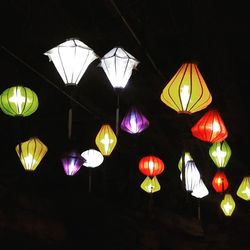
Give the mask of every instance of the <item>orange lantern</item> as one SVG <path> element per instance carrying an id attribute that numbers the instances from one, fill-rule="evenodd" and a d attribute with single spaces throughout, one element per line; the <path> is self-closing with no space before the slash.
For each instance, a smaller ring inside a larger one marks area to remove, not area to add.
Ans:
<path id="1" fill-rule="evenodd" d="M 214 177 L 212 181 L 212 186 L 214 187 L 215 191 L 220 193 L 225 191 L 226 190 L 227 190 L 229 184 L 226 176 L 224 172 L 222 171 L 217 171 L 217 172 Z"/>
<path id="2" fill-rule="evenodd" d="M 151 155 L 150 156 L 146 156 L 141 159 L 139 163 L 139 170 L 145 175 L 152 177 L 158 175 L 162 173 L 164 169 L 164 165 L 163 161 L 159 158 L 155 156 Z"/>
<path id="3" fill-rule="evenodd" d="M 212 109 L 214 110 L 211 110 L 206 113 L 201 118 L 191 129 L 193 136 L 203 141 L 214 143 L 222 141 L 226 139 L 228 135 L 228 133 L 223 121 L 219 113 L 216 109 Z"/>

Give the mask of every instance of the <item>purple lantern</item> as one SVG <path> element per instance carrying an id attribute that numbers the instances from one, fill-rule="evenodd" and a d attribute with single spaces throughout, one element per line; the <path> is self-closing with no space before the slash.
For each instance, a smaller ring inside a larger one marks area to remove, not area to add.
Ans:
<path id="1" fill-rule="evenodd" d="M 148 120 L 137 108 L 133 107 L 128 111 L 128 112 L 123 119 L 121 123 L 121 129 L 131 134 L 134 134 L 139 133 L 146 129 L 149 125 L 149 121 Z"/>
<path id="2" fill-rule="evenodd" d="M 62 160 L 62 162 L 66 175 L 71 176 L 75 175 L 81 167 L 85 161 L 85 160 L 79 153 L 72 151 L 63 156 L 61 160 Z"/>

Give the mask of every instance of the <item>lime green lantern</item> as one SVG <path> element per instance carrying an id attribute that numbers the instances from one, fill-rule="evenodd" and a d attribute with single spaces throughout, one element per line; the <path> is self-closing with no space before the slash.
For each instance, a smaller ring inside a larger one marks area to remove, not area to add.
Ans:
<path id="1" fill-rule="evenodd" d="M 231 194 L 227 193 L 227 195 L 226 193 L 223 200 L 222 200 L 220 205 L 222 210 L 226 216 L 231 216 L 235 208 L 235 203 L 233 197 L 232 198 Z"/>
<path id="2" fill-rule="evenodd" d="M 187 162 L 194 159 L 192 157 L 190 153 L 191 152 L 184 152 L 184 153 L 180 158 L 178 163 L 178 167 L 181 172 L 182 170 L 182 160 L 183 156 L 184 158 L 185 166 Z"/>
<path id="3" fill-rule="evenodd" d="M 218 168 L 222 168 L 226 167 L 227 164 L 231 156 L 231 150 L 227 142 L 224 140 L 225 141 L 217 142 L 213 143 L 209 150 L 209 154 L 211 158 L 215 164 Z"/>
<path id="4" fill-rule="evenodd" d="M 26 87 L 20 86 L 14 86 L 4 90 L 0 96 L 0 107 L 5 114 L 12 116 L 21 116 L 25 117 L 30 115 L 36 111 L 39 105 L 38 98 L 35 92 L 30 89 Z"/>
<path id="5" fill-rule="evenodd" d="M 238 196 L 243 199 L 247 201 L 249 201 L 250 199 L 250 176 L 245 176 L 242 181 L 239 187 L 238 186 L 237 195 Z"/>
<path id="6" fill-rule="evenodd" d="M 34 171 L 37 167 L 46 153 L 48 149 L 46 145 L 44 145 L 42 141 L 38 138 L 37 137 L 33 137 L 28 140 L 29 141 L 22 142 L 15 147 L 16 151 L 25 170 L 30 171 Z"/>
<path id="7" fill-rule="evenodd" d="M 145 192 L 149 193 L 153 193 L 159 191 L 160 191 L 161 187 L 156 176 L 155 176 L 152 178 L 148 176 L 147 176 L 141 184 L 141 186 L 140 186 Z"/>

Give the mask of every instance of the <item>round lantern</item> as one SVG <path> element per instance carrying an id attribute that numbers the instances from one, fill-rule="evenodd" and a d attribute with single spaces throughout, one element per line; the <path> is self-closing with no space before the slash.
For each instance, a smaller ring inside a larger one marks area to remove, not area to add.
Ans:
<path id="1" fill-rule="evenodd" d="M 168 83 L 161 93 L 161 101 L 174 110 L 179 113 L 191 114 L 206 108 L 212 101 L 212 97 L 202 76 L 198 68 L 197 64 L 193 63 L 184 63 L 173 77 Z"/>
<path id="2" fill-rule="evenodd" d="M 216 142 L 211 146 L 209 150 L 209 154 L 211 158 L 215 164 L 218 168 L 222 168 L 226 167 L 227 164 L 231 156 L 231 150 L 227 142 L 225 141 L 221 141 L 223 142 Z"/>
<path id="3" fill-rule="evenodd" d="M 242 181 L 237 191 L 237 195 L 241 198 L 247 201 L 249 201 L 250 199 L 250 176 L 245 176 Z"/>
<path id="4" fill-rule="evenodd" d="M 81 155 L 86 161 L 82 164 L 86 167 L 94 168 L 97 167 L 102 164 L 102 163 L 104 159 L 103 155 L 97 150 L 93 149 L 89 149 L 81 153 Z"/>
<path id="5" fill-rule="evenodd" d="M 203 141 L 213 143 L 222 141 L 226 139 L 228 135 L 228 133 L 224 123 L 218 111 L 214 109 L 213 109 L 204 114 L 201 118 L 191 129 L 193 136 Z"/>
<path id="6" fill-rule="evenodd" d="M 3 112 L 8 115 L 13 116 L 21 116 L 25 117 L 30 115 L 36 111 L 39 105 L 38 98 L 35 92 L 30 89 L 26 87 L 20 86 L 14 86 L 4 90 L 0 96 L 0 107 Z"/>
<path id="7" fill-rule="evenodd" d="M 28 141 L 22 142 L 15 147 L 16 151 L 25 170 L 30 171 L 34 171 L 37 167 L 46 153 L 48 149 L 46 145 L 44 145 L 40 139 L 36 137 L 32 137 Z"/>
<path id="8" fill-rule="evenodd" d="M 152 177 L 158 175 L 162 173 L 164 169 L 164 165 L 163 161 L 159 158 L 155 156 L 151 155 L 150 156 L 146 156 L 142 158 L 139 162 L 139 169 L 144 175 Z"/>
<path id="9" fill-rule="evenodd" d="M 226 193 L 223 200 L 222 200 L 220 205 L 222 210 L 226 216 L 231 216 L 235 208 L 235 203 L 233 198 L 231 194 L 227 193 L 227 195 Z"/>
<path id="10" fill-rule="evenodd" d="M 152 178 L 151 179 L 148 175 L 141 184 L 141 186 L 140 186 L 145 192 L 150 193 L 154 193 L 158 191 L 160 191 L 161 187 L 156 176 L 155 176 Z"/>
<path id="11" fill-rule="evenodd" d="M 212 185 L 216 192 L 222 193 L 223 192 L 226 190 L 227 190 L 229 184 L 226 176 L 224 172 L 222 171 L 217 171 L 217 172 L 214 177 L 212 181 Z"/>

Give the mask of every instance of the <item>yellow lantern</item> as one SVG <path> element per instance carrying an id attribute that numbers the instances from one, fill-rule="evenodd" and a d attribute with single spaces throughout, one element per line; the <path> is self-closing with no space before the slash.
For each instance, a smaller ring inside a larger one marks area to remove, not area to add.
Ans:
<path id="1" fill-rule="evenodd" d="M 48 149 L 46 145 L 43 144 L 41 140 L 36 137 L 34 137 L 28 140 L 29 141 L 22 142 L 15 147 L 16 151 L 25 170 L 30 171 L 34 171 L 37 167 L 46 153 Z"/>
<path id="2" fill-rule="evenodd" d="M 189 160 L 193 160 L 192 156 L 191 156 L 190 152 L 184 152 L 183 156 L 180 157 L 178 164 L 178 168 L 181 172 L 182 171 L 182 167 L 183 163 L 182 164 L 182 159 L 184 156 L 184 160 L 185 166 L 186 164 Z"/>
<path id="3" fill-rule="evenodd" d="M 197 64 L 193 63 L 184 63 L 173 77 L 168 83 L 163 90 L 160 97 L 162 102 L 179 113 L 191 114 L 206 108 L 212 101 L 212 97 L 206 84 L 198 68 Z"/>
<path id="4" fill-rule="evenodd" d="M 235 204 L 234 200 L 231 195 L 232 194 L 225 194 L 224 199 L 222 200 L 220 205 L 222 210 L 226 216 L 231 216 L 235 208 Z"/>
<path id="5" fill-rule="evenodd" d="M 247 177 L 244 177 L 237 191 L 237 195 L 241 198 L 247 201 L 249 201 L 250 199 L 250 176 L 245 176 Z"/>
<path id="6" fill-rule="evenodd" d="M 141 186 L 140 186 L 145 192 L 149 193 L 153 193 L 159 191 L 161 189 L 160 185 L 156 176 L 155 176 L 152 178 L 151 179 L 148 175 L 141 184 Z"/>
<path id="7" fill-rule="evenodd" d="M 109 124 L 103 124 L 96 137 L 95 141 L 98 148 L 102 154 L 102 155 L 107 156 L 109 156 L 113 150 L 117 142 L 117 138 L 113 130 Z"/>

